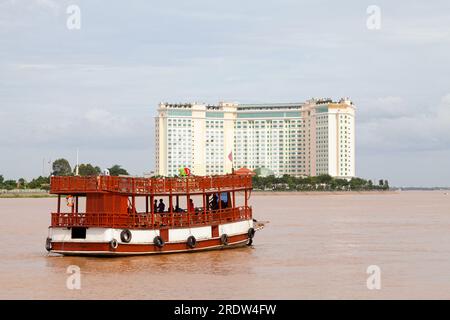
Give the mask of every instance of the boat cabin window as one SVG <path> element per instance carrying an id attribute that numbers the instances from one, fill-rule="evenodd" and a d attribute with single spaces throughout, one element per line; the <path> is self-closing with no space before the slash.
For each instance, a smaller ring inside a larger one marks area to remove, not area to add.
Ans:
<path id="1" fill-rule="evenodd" d="M 71 232 L 71 238 L 74 239 L 86 239 L 86 228 L 74 227 L 72 227 Z"/>
<path id="2" fill-rule="evenodd" d="M 170 197 L 166 196 L 155 196 L 153 205 L 153 211 L 157 213 L 167 213 L 171 211 L 175 213 L 181 213 L 189 211 L 194 212 L 198 212 L 203 211 L 203 196 L 199 195 L 191 195 L 189 201 L 188 200 L 186 195 L 172 195 L 172 201 L 170 201 Z"/>
<path id="3" fill-rule="evenodd" d="M 207 197 L 209 206 L 209 210 L 216 210 L 230 208 L 232 207 L 232 201 L 231 194 L 228 192 L 222 192 L 219 197 L 219 193 L 208 194 Z"/>

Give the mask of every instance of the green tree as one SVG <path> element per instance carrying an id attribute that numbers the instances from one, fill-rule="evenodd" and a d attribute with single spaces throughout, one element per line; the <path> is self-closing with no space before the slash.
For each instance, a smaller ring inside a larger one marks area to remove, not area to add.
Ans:
<path id="1" fill-rule="evenodd" d="M 18 185 L 19 189 L 26 189 L 27 185 L 27 181 L 23 178 L 20 178 L 18 181 Z"/>
<path id="2" fill-rule="evenodd" d="M 38 189 L 49 190 L 50 182 L 50 178 L 48 177 L 44 177 L 40 176 L 40 177 L 34 179 L 28 183 L 28 188 L 31 189 Z"/>
<path id="3" fill-rule="evenodd" d="M 123 168 L 119 165 L 114 165 L 114 166 L 108 169 L 111 176 L 128 175 L 130 174 Z"/>
<path id="4" fill-rule="evenodd" d="M 326 174 L 322 174 L 324 175 L 320 175 L 316 177 L 318 183 L 325 184 L 330 184 L 333 179 L 330 175 Z"/>
<path id="5" fill-rule="evenodd" d="M 12 190 L 17 188 L 17 182 L 14 180 L 7 180 L 3 182 L 3 185 L 4 189 L 8 190 Z"/>
<path id="6" fill-rule="evenodd" d="M 388 180 L 382 180 L 382 186 L 377 185 L 373 185 L 373 181 L 355 177 L 350 180 L 340 178 L 336 178 L 326 174 L 325 175 L 297 177 L 288 175 L 284 175 L 281 177 L 276 177 L 273 175 L 265 177 L 257 176 L 253 176 L 253 188 L 258 189 L 285 190 L 288 186 L 290 190 L 308 191 L 311 190 L 365 190 L 382 189 L 386 190 L 389 189 Z"/>
<path id="7" fill-rule="evenodd" d="M 349 184 L 349 183 L 346 179 L 334 178 L 333 179 L 330 185 L 332 190 L 345 190 Z"/>
<path id="8" fill-rule="evenodd" d="M 302 184 L 308 186 L 308 187 L 312 185 L 313 183 L 313 177 L 309 176 L 307 176 L 300 180 L 300 184 Z"/>
<path id="9" fill-rule="evenodd" d="M 287 186 L 290 190 L 295 189 L 297 179 L 293 176 L 286 174 L 282 176 L 282 183 L 287 184 Z"/>
<path id="10" fill-rule="evenodd" d="M 367 184 L 367 181 L 363 179 L 359 178 L 352 178 L 350 181 L 350 186 L 352 190 L 360 190 L 364 189 Z"/>
<path id="11" fill-rule="evenodd" d="M 254 188 L 257 189 L 262 189 L 263 187 L 263 178 L 256 175 L 252 177 L 252 183 Z"/>
<path id="12" fill-rule="evenodd" d="M 79 164 L 78 172 L 80 176 L 96 176 L 100 174 L 101 173 L 101 169 L 98 166 L 94 167 L 93 165 L 89 164 L 81 164 L 80 166 Z"/>
<path id="13" fill-rule="evenodd" d="M 57 176 L 67 176 L 72 175 L 72 170 L 70 165 L 68 161 L 67 160 L 62 158 L 63 159 L 59 159 L 53 162 L 52 169 L 53 167 L 53 171 L 52 175 Z"/>

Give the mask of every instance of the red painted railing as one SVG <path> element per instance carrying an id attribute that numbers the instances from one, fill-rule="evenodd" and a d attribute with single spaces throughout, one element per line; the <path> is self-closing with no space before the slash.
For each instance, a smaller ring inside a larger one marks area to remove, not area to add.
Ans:
<path id="1" fill-rule="evenodd" d="M 232 208 L 210 211 L 197 211 L 190 213 L 186 212 L 174 213 L 155 213 L 154 216 L 149 213 L 141 213 L 125 215 L 121 215 L 110 213 L 91 213 L 87 214 L 81 213 L 52 213 L 51 220 L 52 227 L 100 227 L 119 228 L 142 229 L 181 228 L 216 224 L 220 224 L 252 219 L 252 207 L 242 207 Z"/>
<path id="2" fill-rule="evenodd" d="M 83 193 L 110 192 L 134 195 L 142 195 L 163 194 L 178 193 L 180 194 L 210 192 L 217 191 L 248 190 L 252 188 L 252 178 L 248 175 L 224 175 L 220 176 L 199 177 L 195 176 L 182 178 L 143 178 L 121 177 L 104 176 L 80 177 L 75 176 L 68 177 L 56 176 L 51 178 L 51 185 L 50 192 L 53 194 L 70 194 Z"/>

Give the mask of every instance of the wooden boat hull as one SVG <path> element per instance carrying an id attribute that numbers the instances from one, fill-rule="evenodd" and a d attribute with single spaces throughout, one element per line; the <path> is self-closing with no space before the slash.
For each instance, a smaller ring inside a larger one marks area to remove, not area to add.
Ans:
<path id="1" fill-rule="evenodd" d="M 72 239 L 71 234 L 71 228 L 50 228 L 49 233 L 49 247 L 47 248 L 49 252 L 65 255 L 119 256 L 136 255 L 164 254 L 171 253 L 196 252 L 208 250 L 226 249 L 246 246 L 252 244 L 252 239 L 251 230 L 255 231 L 253 220 L 248 220 L 215 226 L 208 226 L 192 228 L 183 228 L 159 230 L 129 230 L 132 235 L 131 239 L 128 244 L 121 240 L 120 234 L 124 229 L 98 228 L 91 228 L 87 230 L 85 239 Z M 164 240 L 164 246 L 159 246 L 154 243 L 154 237 L 162 237 Z M 196 240 L 195 246 L 189 245 L 188 240 L 192 235 Z M 227 240 L 225 243 L 222 235 L 226 235 Z M 112 240 L 117 242 L 112 246 Z"/>
<path id="2" fill-rule="evenodd" d="M 69 246 L 68 243 L 53 243 L 53 248 L 51 252 L 64 255 L 71 255 L 86 256 L 90 255 L 95 256 L 116 256 L 139 255 L 164 254 L 175 253 L 197 252 L 202 251 L 226 249 L 249 246 L 249 240 L 245 234 L 245 239 L 224 245 L 220 243 L 220 239 L 215 239 L 199 241 L 196 248 L 188 248 L 185 244 L 173 243 L 166 243 L 164 247 L 160 248 L 154 245 L 141 245 L 119 244 L 118 248 L 114 250 L 111 249 L 109 243 L 91 243 L 77 244 L 71 243 Z"/>

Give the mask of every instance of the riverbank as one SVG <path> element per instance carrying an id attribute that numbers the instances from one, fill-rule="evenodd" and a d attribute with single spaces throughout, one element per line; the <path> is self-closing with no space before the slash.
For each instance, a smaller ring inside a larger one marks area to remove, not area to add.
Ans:
<path id="1" fill-rule="evenodd" d="M 48 194 L 50 193 L 44 191 L 34 192 L 20 192 L 10 191 L 6 192 L 2 191 L 4 192 L 0 192 L 0 199 L 3 198 L 48 198 L 55 197 L 54 195 Z"/>
<path id="2" fill-rule="evenodd" d="M 377 195 L 396 194 L 402 191 L 392 190 L 377 190 L 355 191 L 267 191 L 253 190 L 252 193 L 259 196 L 277 196 L 275 195 L 284 196 L 306 196 L 335 195 Z"/>
<path id="3" fill-rule="evenodd" d="M 392 190 L 382 190 L 360 191 L 267 191 L 253 190 L 252 193 L 259 196 L 306 196 L 337 195 L 375 195 L 396 194 L 402 191 Z M 56 195 L 52 195 L 46 192 L 5 192 L 0 194 L 0 199 L 5 198 L 52 198 Z"/>

